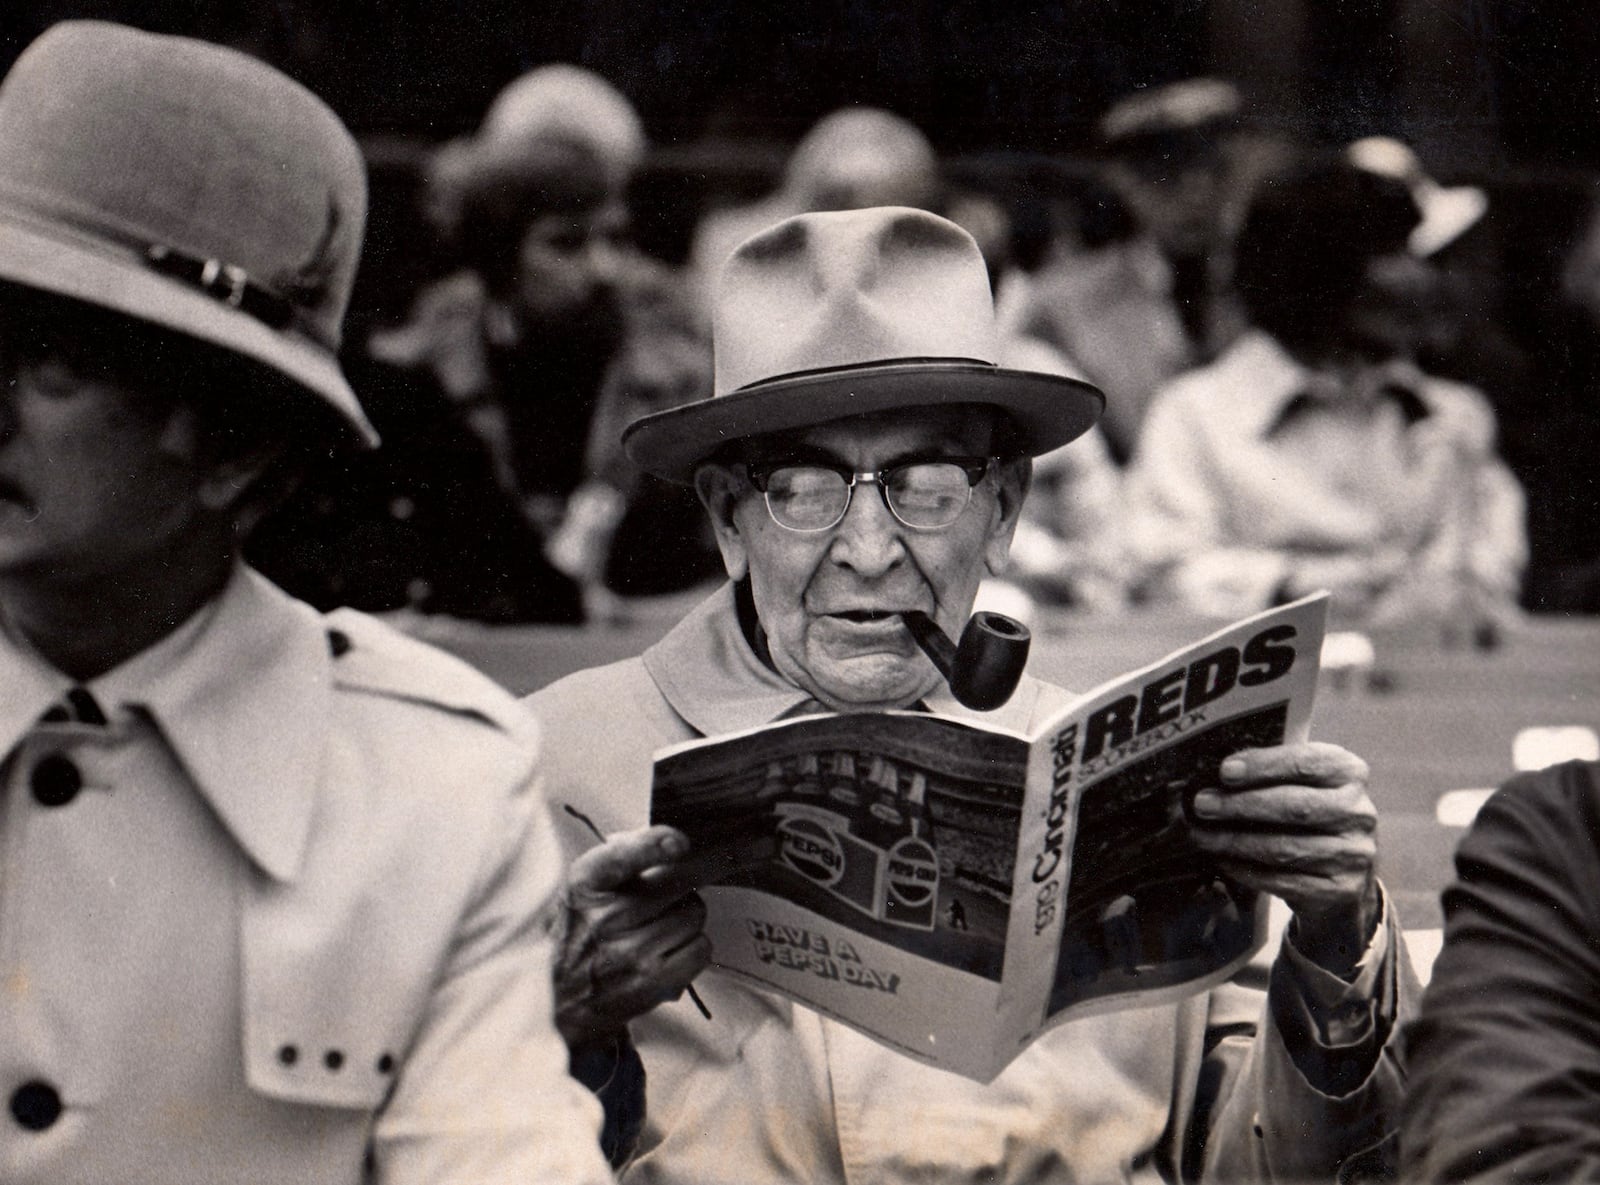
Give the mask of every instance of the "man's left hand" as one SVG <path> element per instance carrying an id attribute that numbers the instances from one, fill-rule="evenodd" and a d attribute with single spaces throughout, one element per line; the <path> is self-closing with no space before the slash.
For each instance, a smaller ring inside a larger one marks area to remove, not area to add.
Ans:
<path id="1" fill-rule="evenodd" d="M 1242 885 L 1281 897 L 1297 918 L 1293 941 L 1302 954 L 1329 971 L 1348 978 L 1376 930 L 1381 906 L 1376 877 L 1376 809 L 1367 792 L 1368 767 L 1363 760 L 1339 746 L 1316 741 L 1239 752 L 1221 763 L 1219 787 L 1202 789 L 1193 802 L 1193 835 L 1198 846 L 1216 856 L 1226 874 Z"/>

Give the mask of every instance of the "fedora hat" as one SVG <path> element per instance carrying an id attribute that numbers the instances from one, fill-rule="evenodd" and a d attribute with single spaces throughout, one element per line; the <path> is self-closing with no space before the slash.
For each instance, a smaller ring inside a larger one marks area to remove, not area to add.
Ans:
<path id="1" fill-rule="evenodd" d="M 880 411 L 960 403 L 992 405 L 1009 415 L 1017 447 L 1030 456 L 1044 453 L 1090 429 L 1104 408 L 1104 396 L 1086 383 L 1050 374 L 1002 368 L 997 363 L 1001 349 L 983 257 L 970 234 L 943 218 L 908 207 L 798 214 L 743 242 L 722 271 L 714 309 L 714 390 L 710 398 L 638 419 L 624 432 L 624 451 L 641 469 L 667 480 L 689 482 L 697 465 L 729 441 Z"/>
<path id="2" fill-rule="evenodd" d="M 28 47 L 0 86 L 0 280 L 84 302 L 192 336 L 272 368 L 331 407 L 364 443 L 377 439 L 337 362 L 342 323 L 354 279 L 366 214 L 366 174 L 359 149 L 336 115 L 309 91 L 254 58 L 211 44 L 89 20 L 55 24 Z"/>

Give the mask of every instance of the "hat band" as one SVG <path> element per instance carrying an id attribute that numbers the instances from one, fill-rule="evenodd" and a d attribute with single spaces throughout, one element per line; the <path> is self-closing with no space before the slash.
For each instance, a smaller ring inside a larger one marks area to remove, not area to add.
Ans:
<path id="1" fill-rule="evenodd" d="M 194 256 L 162 244 L 154 244 L 144 251 L 145 262 L 152 270 L 195 288 L 224 304 L 254 318 L 275 330 L 285 330 L 296 323 L 295 308 L 291 301 L 254 281 L 244 268 L 217 259 Z M 307 333 L 321 344 L 333 348 L 314 333 Z M 309 331 L 309 326 L 302 324 L 301 331 Z"/>
<path id="2" fill-rule="evenodd" d="M 897 370 L 923 368 L 959 368 L 976 366 L 991 370 L 998 369 L 996 362 L 985 359 L 962 356 L 903 356 L 788 372 L 750 381 L 719 395 L 727 395 L 810 380 L 848 372 L 869 372 L 877 370 Z"/>

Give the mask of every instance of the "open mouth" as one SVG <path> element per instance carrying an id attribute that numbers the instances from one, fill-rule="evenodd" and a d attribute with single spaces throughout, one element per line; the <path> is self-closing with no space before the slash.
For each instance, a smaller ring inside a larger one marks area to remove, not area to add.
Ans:
<path id="1" fill-rule="evenodd" d="M 898 611 L 883 609 L 856 609 L 837 612 L 829 615 L 856 623 L 867 623 L 883 621 L 899 621 L 899 615 Z"/>

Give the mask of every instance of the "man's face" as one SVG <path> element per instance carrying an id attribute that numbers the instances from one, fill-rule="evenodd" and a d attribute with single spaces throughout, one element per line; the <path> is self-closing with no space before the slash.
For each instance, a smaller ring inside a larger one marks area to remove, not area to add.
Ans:
<path id="1" fill-rule="evenodd" d="M 1228 164 L 1225 155 L 1214 145 L 1188 137 L 1168 137 L 1111 163 L 1107 172 L 1111 182 L 1131 208 L 1140 223 L 1170 255 L 1181 257 L 1199 254 L 1214 246 L 1221 234 L 1227 197 Z"/>
<path id="2" fill-rule="evenodd" d="M 740 466 L 705 466 L 696 482 L 712 518 L 730 575 L 736 579 L 747 573 L 775 669 L 832 709 L 905 707 L 938 686 L 939 676 L 894 613 L 917 608 L 932 615 L 947 633 L 957 637 L 969 614 L 981 579 L 1003 568 L 1029 477 L 1027 460 L 992 467 L 973 490 L 970 504 L 953 524 L 925 531 L 906 527 L 890 514 L 875 484 L 858 482 L 843 521 L 829 530 L 799 533 L 776 524 Z M 839 420 L 761 444 L 761 452 L 843 463 L 858 473 L 873 472 L 904 461 L 989 455 L 993 423 L 990 413 L 963 408 L 935 408 Z"/>
<path id="3" fill-rule="evenodd" d="M 163 553 L 164 546 L 189 526 L 198 510 L 197 488 L 201 479 L 191 455 L 174 440 L 176 417 L 169 403 L 137 388 L 159 378 L 130 376 L 126 356 L 112 361 L 105 344 L 0 305 L 0 582 L 20 581 L 38 586 L 117 577 Z"/>

